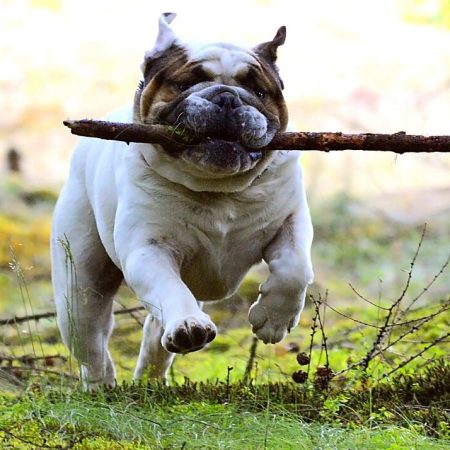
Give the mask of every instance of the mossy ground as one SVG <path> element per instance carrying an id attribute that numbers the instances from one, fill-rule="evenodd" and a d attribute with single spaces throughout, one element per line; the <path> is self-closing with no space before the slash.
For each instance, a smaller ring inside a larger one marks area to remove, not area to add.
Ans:
<path id="1" fill-rule="evenodd" d="M 309 302 L 302 316 L 300 324 L 284 342 L 273 346 L 257 345 L 250 377 L 245 378 L 253 341 L 246 317 L 247 308 L 255 298 L 263 274 L 256 272 L 247 278 L 238 295 L 226 304 L 211 304 L 207 309 L 219 327 L 219 335 L 205 350 L 177 358 L 169 377 L 170 386 L 152 383 L 132 384 L 131 379 L 140 343 L 142 314 L 116 316 L 116 328 L 110 345 L 118 372 L 119 388 L 91 394 L 81 392 L 77 380 L 78 368 L 61 343 L 54 320 L 0 326 L 0 447 L 8 448 L 136 449 L 145 448 L 393 448 L 444 448 L 449 446 L 450 372 L 448 361 L 449 348 L 448 339 L 425 352 L 383 380 L 383 375 L 394 369 L 448 331 L 450 319 L 447 311 L 429 320 L 420 328 L 372 360 L 365 371 L 357 367 L 334 378 L 325 386 L 317 382 L 316 369 L 325 365 L 325 351 L 320 330 L 316 330 L 308 381 L 299 385 L 292 381 L 293 372 L 301 369 L 296 360 L 297 351 L 309 353 L 312 320 L 316 313 L 313 303 Z M 421 235 L 421 227 L 387 226 L 379 220 L 352 215 L 352 199 L 339 197 L 322 207 L 312 207 L 316 225 L 315 263 L 317 284 L 310 289 L 316 300 L 328 290 L 328 302 L 347 317 L 320 306 L 326 336 L 330 368 L 337 372 L 358 361 L 370 351 L 387 310 L 405 286 L 410 263 Z M 53 309 L 49 279 L 48 237 L 53 196 L 35 194 L 10 181 L 3 195 L 5 207 L 0 217 L 0 278 L 1 318 L 47 311 Z M 440 270 L 448 253 L 448 239 L 443 220 L 429 224 L 405 299 L 405 306 L 420 293 Z M 409 321 L 435 313 L 448 299 L 449 271 L 445 270 L 406 316 Z M 117 308 L 138 304 L 127 288 L 121 288 Z M 411 327 L 411 323 L 394 328 L 387 338 L 392 341 Z M 350 280 L 356 287 L 377 306 L 366 303 L 348 287 Z"/>
<path id="2" fill-rule="evenodd" d="M 60 386 L 54 379 L 51 388 L 43 379 L 31 385 L 21 394 L 3 394 L 0 401 L 0 441 L 4 448 L 58 448 L 95 449 L 194 448 L 228 449 L 243 448 L 296 449 L 329 448 L 347 449 L 374 448 L 404 449 L 409 448 L 444 448 L 450 444 L 446 416 L 443 411 L 448 403 L 450 394 L 441 391 L 436 384 L 436 376 L 445 383 L 449 383 L 450 367 L 441 363 L 425 371 L 421 378 L 402 377 L 372 389 L 361 386 L 354 390 L 333 387 L 326 391 L 314 390 L 311 385 L 298 386 L 291 383 L 273 383 L 269 384 L 216 382 L 198 383 L 187 382 L 169 387 L 159 383 L 125 384 L 113 390 L 89 394 L 62 380 Z M 439 439 L 429 437 L 438 430 Z M 411 391 L 411 385 L 422 383 Z"/>

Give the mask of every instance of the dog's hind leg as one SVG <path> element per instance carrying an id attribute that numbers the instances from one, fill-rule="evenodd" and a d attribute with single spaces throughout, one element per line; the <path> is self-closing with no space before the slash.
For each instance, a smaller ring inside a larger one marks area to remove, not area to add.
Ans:
<path id="1" fill-rule="evenodd" d="M 136 381 L 146 374 L 150 378 L 166 378 L 167 372 L 173 361 L 175 354 L 167 351 L 161 344 L 161 339 L 164 333 L 161 321 L 149 314 L 146 318 L 143 331 L 143 336 L 136 368 L 133 377 Z"/>
<path id="2" fill-rule="evenodd" d="M 141 344 L 140 351 L 133 379 L 137 380 L 146 375 L 150 378 L 167 378 L 167 373 L 171 366 L 176 354 L 169 352 L 163 347 L 162 342 L 164 331 L 161 321 L 149 314 L 146 318 L 143 330 L 143 336 Z M 200 309 L 203 309 L 203 302 L 197 302 Z"/>
<path id="3" fill-rule="evenodd" d="M 95 389 L 100 385 L 115 386 L 115 371 L 107 346 L 113 326 L 112 303 L 113 297 L 122 280 L 122 274 L 109 258 L 99 238 L 92 212 L 80 186 L 73 186 L 69 189 L 65 189 L 61 195 L 55 210 L 51 242 L 52 258 L 52 277 L 57 315 L 57 322 L 64 342 L 78 361 L 84 388 L 90 390 Z"/>

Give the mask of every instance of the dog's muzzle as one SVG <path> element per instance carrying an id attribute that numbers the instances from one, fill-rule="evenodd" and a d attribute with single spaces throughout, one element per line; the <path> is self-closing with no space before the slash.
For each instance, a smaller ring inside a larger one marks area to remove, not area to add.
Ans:
<path id="1" fill-rule="evenodd" d="M 254 167 L 262 157 L 262 152 L 258 149 L 267 145 L 272 139 L 280 127 L 278 118 L 266 111 L 261 101 L 256 97 L 243 88 L 223 85 L 213 85 L 209 82 L 197 85 L 182 94 L 173 102 L 165 106 L 158 115 L 159 119 L 174 126 L 178 129 L 185 130 L 195 134 L 200 140 L 200 144 L 186 149 L 181 156 L 184 160 L 189 161 L 213 171 L 232 173 L 246 171 Z"/>

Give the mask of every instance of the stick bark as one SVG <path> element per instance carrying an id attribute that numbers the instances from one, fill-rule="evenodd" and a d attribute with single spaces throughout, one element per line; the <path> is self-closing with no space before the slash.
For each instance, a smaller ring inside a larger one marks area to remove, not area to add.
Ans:
<path id="1" fill-rule="evenodd" d="M 415 153 L 450 152 L 450 135 L 434 136 L 412 135 L 401 132 L 390 134 L 374 134 L 370 133 L 358 134 L 346 134 L 338 132 L 284 132 L 277 133 L 269 145 L 261 150 L 299 150 L 338 151 L 347 150 L 390 151 L 398 154 L 409 153 Z M 164 144 L 180 148 L 198 143 L 194 135 L 169 127 L 161 125 L 153 125 L 131 124 L 83 119 L 85 120 L 67 120 L 63 122 L 75 135 L 126 142 Z"/>

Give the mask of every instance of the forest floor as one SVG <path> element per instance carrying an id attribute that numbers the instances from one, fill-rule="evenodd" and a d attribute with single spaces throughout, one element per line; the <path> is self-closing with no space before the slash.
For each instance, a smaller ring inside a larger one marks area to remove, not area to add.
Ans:
<path id="1" fill-rule="evenodd" d="M 282 343 L 267 346 L 254 340 L 245 315 L 267 270 L 262 266 L 252 272 L 232 300 L 207 306 L 207 310 L 220 329 L 217 337 L 205 350 L 176 358 L 167 385 L 146 380 L 133 384 L 132 375 L 139 347 L 144 311 L 118 315 L 110 349 L 118 371 L 118 388 L 87 394 L 80 389 L 77 364 L 63 347 L 53 318 L 21 321 L 20 317 L 54 311 L 49 275 L 48 238 L 55 195 L 49 191 L 28 190 L 16 180 L 10 179 L 2 188 L 0 226 L 0 442 L 1 448 L 137 449 L 152 448 L 288 449 L 445 448 L 450 446 L 450 396 L 449 331 L 450 323 L 448 214 L 436 216 L 426 227 L 405 225 L 361 213 L 361 206 L 356 199 L 336 195 L 321 205 L 312 205 L 316 234 L 314 252 L 316 279 L 299 325 Z M 140 305 L 125 286 L 116 298 L 116 311 Z M 5 325 L 4 319 L 13 318 L 17 319 Z"/>

